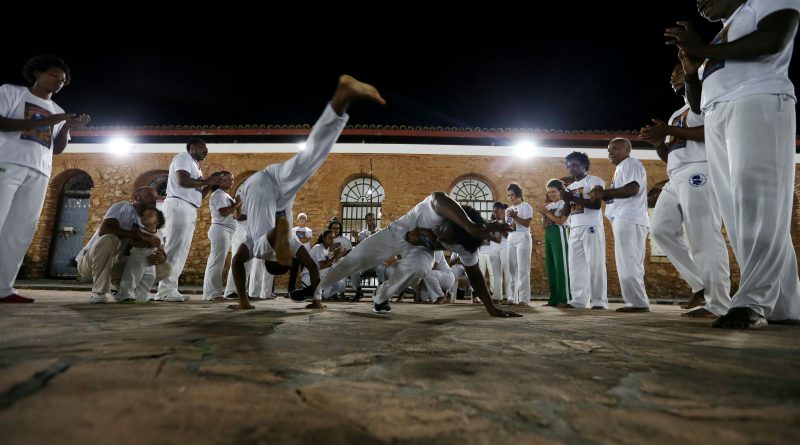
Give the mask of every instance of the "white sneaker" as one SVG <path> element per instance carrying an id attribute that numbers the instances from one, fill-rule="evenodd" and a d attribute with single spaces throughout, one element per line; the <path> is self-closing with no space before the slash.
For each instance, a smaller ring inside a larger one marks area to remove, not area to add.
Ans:
<path id="1" fill-rule="evenodd" d="M 108 302 L 108 300 L 105 294 L 106 293 L 100 293 L 92 292 L 92 294 L 89 300 L 90 304 L 103 304 Z"/>
<path id="2" fill-rule="evenodd" d="M 171 290 L 163 299 L 163 301 L 172 302 L 182 302 L 187 301 L 190 299 L 185 296 L 181 294 L 176 290 Z"/>

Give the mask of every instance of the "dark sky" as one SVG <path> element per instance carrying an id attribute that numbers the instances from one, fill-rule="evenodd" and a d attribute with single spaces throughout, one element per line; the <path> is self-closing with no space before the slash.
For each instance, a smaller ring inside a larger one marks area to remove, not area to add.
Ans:
<path id="1" fill-rule="evenodd" d="M 482 10 L 462 2 L 449 11 L 429 11 L 423 6 L 395 6 L 399 12 L 385 11 L 370 19 L 364 12 L 339 24 L 337 13 L 323 13 L 311 18 L 293 11 L 264 14 L 244 9 L 195 18 L 163 16 L 151 10 L 138 17 L 121 12 L 105 20 L 71 19 L 59 36 L 31 33 L 14 47 L 5 47 L 0 69 L 0 82 L 21 83 L 20 67 L 29 56 L 40 53 L 60 54 L 72 68 L 73 80 L 55 99 L 66 111 L 91 113 L 94 125 L 240 124 L 292 124 L 313 123 L 331 93 L 338 73 L 348 73 L 376 85 L 390 103 L 384 110 L 365 106 L 353 108 L 351 123 L 479 127 L 634 130 L 654 117 L 667 118 L 681 103 L 670 90 L 667 80 L 676 58 L 674 48 L 664 46 L 663 29 L 680 18 L 696 23 L 704 38 L 710 40 L 721 25 L 706 23 L 696 12 L 693 1 L 644 0 L 640 2 L 564 2 L 533 14 L 522 14 L 518 4 L 498 4 L 496 9 Z M 644 4 L 647 10 L 626 8 L 626 4 Z M 799 79 L 795 61 L 791 78 Z M 525 8 L 540 8 L 539 2 L 531 2 Z"/>

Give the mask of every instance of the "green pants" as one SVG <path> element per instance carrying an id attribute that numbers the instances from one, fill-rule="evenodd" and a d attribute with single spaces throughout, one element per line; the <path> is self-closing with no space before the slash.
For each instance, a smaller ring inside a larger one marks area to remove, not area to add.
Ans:
<path id="1" fill-rule="evenodd" d="M 545 228 L 546 267 L 548 275 L 548 281 L 551 295 L 548 301 L 549 305 L 567 304 L 571 298 L 569 287 L 568 252 L 568 231 L 565 226 L 553 225 Z"/>

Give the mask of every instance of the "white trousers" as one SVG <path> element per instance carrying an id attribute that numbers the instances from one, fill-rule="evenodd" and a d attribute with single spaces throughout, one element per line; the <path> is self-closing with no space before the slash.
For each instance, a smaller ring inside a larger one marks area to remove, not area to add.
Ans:
<path id="1" fill-rule="evenodd" d="M 129 256 L 126 257 L 125 264 L 120 280 L 119 290 L 115 298 L 118 301 L 130 298 L 134 298 L 138 301 L 143 302 L 148 300 L 151 286 L 155 282 L 168 276 L 171 272 L 171 264 L 166 262 L 156 266 L 148 264 L 148 256 L 154 253 L 154 249 L 149 247 L 132 247 Z"/>
<path id="2" fill-rule="evenodd" d="M 464 265 L 460 263 L 452 265 L 451 272 L 454 276 L 454 280 L 450 288 L 449 292 L 454 299 L 457 294 L 459 280 L 466 275 L 466 270 Z M 470 285 L 468 281 L 467 283 L 465 291 L 470 289 Z"/>
<path id="3" fill-rule="evenodd" d="M 49 177 L 31 168 L 10 164 L 0 163 L 0 257 L 0 298 L 16 293 L 13 284 L 36 230 L 47 189 Z"/>
<path id="4" fill-rule="evenodd" d="M 251 266 L 250 278 L 248 291 L 248 295 L 252 297 L 266 299 L 271 298 L 273 291 L 274 277 L 275 276 L 267 272 L 264 261 L 254 257 L 250 262 Z"/>
<path id="5" fill-rule="evenodd" d="M 494 249 L 490 251 L 489 258 L 491 263 L 494 279 L 492 299 L 495 301 L 499 301 L 504 298 L 509 298 L 512 290 L 512 279 L 509 268 L 508 247 L 500 249 Z"/>
<path id="6" fill-rule="evenodd" d="M 605 244 L 605 239 L 603 225 L 598 226 L 579 226 L 570 228 L 569 243 L 569 265 L 570 289 L 572 298 L 570 304 L 577 308 L 585 308 L 589 305 L 608 308 Z"/>
<path id="7" fill-rule="evenodd" d="M 421 290 L 421 297 L 422 301 L 434 301 L 444 296 L 444 295 L 452 286 L 455 281 L 455 277 L 451 271 L 443 270 L 431 270 L 423 280 L 424 284 Z"/>
<path id="8" fill-rule="evenodd" d="M 728 251 L 721 230 L 721 217 L 715 194 L 710 182 L 707 164 L 700 164 L 690 173 L 672 178 L 663 188 L 657 202 L 651 223 L 651 229 L 653 237 L 694 293 L 704 289 L 705 301 L 705 309 L 719 317 L 727 312 L 730 302 L 730 275 Z M 684 232 L 688 241 L 688 245 L 684 239 Z"/>
<path id="9" fill-rule="evenodd" d="M 164 235 L 166 239 L 165 251 L 167 255 L 167 261 L 172 264 L 172 272 L 168 277 L 160 281 L 157 294 L 158 299 L 165 297 L 172 291 L 177 291 L 179 278 L 181 274 L 191 247 L 191 243 L 196 223 L 197 209 L 187 202 L 177 198 L 167 197 L 164 202 L 162 208 L 165 218 Z"/>
<path id="10" fill-rule="evenodd" d="M 486 281 L 487 285 L 490 290 L 494 288 L 494 275 L 490 258 L 490 254 L 488 253 L 478 252 L 479 260 L 479 267 L 482 275 Z M 488 275 L 488 281 L 487 278 L 487 273 Z"/>
<path id="11" fill-rule="evenodd" d="M 246 233 L 246 225 L 241 224 L 237 224 L 237 228 L 234 233 L 231 240 L 231 257 L 235 256 L 241 244 L 245 241 Z M 235 284 L 233 279 L 232 268 L 229 268 L 227 278 L 224 294 L 226 296 L 236 292 Z M 245 262 L 245 271 L 246 275 L 245 282 L 246 286 L 249 281 L 252 265 L 252 259 Z"/>
<path id="12" fill-rule="evenodd" d="M 616 217 L 612 223 L 615 245 L 615 258 L 622 296 L 626 307 L 649 308 L 649 302 L 644 284 L 644 264 L 646 249 L 646 240 L 649 231 L 647 227 L 629 222 Z"/>
<path id="13" fill-rule="evenodd" d="M 800 320 L 800 281 L 798 277 L 797 260 L 790 234 L 795 173 L 795 103 L 790 97 L 782 95 L 755 95 L 716 105 L 706 112 L 705 126 L 706 146 L 711 179 L 733 250 L 741 271 L 739 287 L 731 302 L 730 308 L 747 307 L 771 320 Z"/>
<path id="14" fill-rule="evenodd" d="M 391 225 L 369 237 L 357 245 L 322 278 L 314 296 L 315 299 L 320 299 L 322 290 L 356 272 L 361 272 L 373 267 L 382 260 L 397 255 L 403 256 L 393 268 L 391 275 L 380 285 L 373 294 L 373 301 L 378 304 L 388 301 L 392 297 L 406 288 L 415 285 L 426 276 L 433 266 L 433 252 L 428 248 L 412 245 L 405 241 L 405 231 L 396 229 Z"/>
<path id="15" fill-rule="evenodd" d="M 515 262 L 516 268 L 515 285 L 516 283 L 516 294 L 509 301 L 515 303 L 529 303 L 531 298 L 530 277 L 530 273 L 532 249 L 532 240 L 530 231 L 524 232 L 510 232 L 508 238 L 509 247 L 513 247 L 514 256 L 509 260 Z M 509 255 L 511 254 L 511 250 L 509 250 Z"/>
<path id="16" fill-rule="evenodd" d="M 230 249 L 232 238 L 235 230 L 220 224 L 211 224 L 208 233 L 208 238 L 210 241 L 210 251 L 204 275 L 203 288 L 203 300 L 210 300 L 215 297 L 223 297 L 223 287 L 222 276 L 226 258 Z"/>
<path id="17" fill-rule="evenodd" d="M 92 282 L 92 292 L 101 294 L 110 293 L 112 282 L 119 283 L 125 267 L 127 257 L 121 254 L 121 241 L 117 236 L 108 234 L 99 237 L 90 250 L 84 254 L 78 262 L 78 278 L 80 282 Z"/>

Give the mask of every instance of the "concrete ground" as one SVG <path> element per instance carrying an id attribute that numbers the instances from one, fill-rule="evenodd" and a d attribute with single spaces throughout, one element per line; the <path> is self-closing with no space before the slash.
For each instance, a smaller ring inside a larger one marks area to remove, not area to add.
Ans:
<path id="1" fill-rule="evenodd" d="M 0 305 L 0 442 L 4 444 L 282 444 L 432 444 L 800 444 L 800 327 L 771 325 L 763 331 L 739 332 L 710 329 L 708 321 L 681 318 L 678 306 L 657 305 L 648 314 L 620 314 L 609 311 L 568 311 L 538 306 L 523 310 L 524 318 L 491 319 L 480 306 L 463 303 L 443 306 L 394 304 L 391 316 L 372 315 L 370 303 L 329 303 L 327 311 L 310 311 L 286 299 L 256 302 L 256 311 L 233 312 L 224 305 L 198 302 L 88 305 L 86 291 L 26 290 L 37 302 L 30 305 Z"/>

